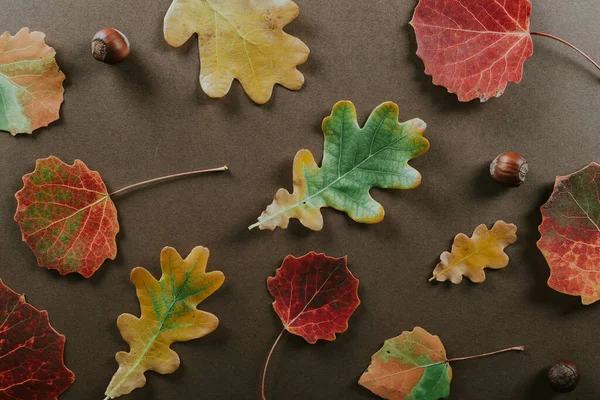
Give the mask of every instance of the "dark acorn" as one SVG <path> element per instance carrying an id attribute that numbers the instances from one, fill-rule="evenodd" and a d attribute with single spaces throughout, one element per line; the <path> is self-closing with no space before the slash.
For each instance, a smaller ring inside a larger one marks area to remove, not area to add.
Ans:
<path id="1" fill-rule="evenodd" d="M 129 41 L 125 35 L 116 29 L 110 28 L 104 28 L 95 34 L 92 40 L 92 54 L 95 59 L 110 64 L 117 64 L 126 58 L 130 52 L 130 46 Z"/>
<path id="2" fill-rule="evenodd" d="M 490 165 L 490 175 L 499 183 L 509 186 L 518 186 L 525 181 L 528 170 L 528 165 L 526 160 L 519 153 L 513 152 L 506 152 L 497 156 Z"/>
<path id="3" fill-rule="evenodd" d="M 560 360 L 548 369 L 548 376 L 549 382 L 553 390 L 557 392 L 568 392 L 574 390 L 580 379 L 580 375 L 579 370 L 576 364 L 567 360 Z"/>

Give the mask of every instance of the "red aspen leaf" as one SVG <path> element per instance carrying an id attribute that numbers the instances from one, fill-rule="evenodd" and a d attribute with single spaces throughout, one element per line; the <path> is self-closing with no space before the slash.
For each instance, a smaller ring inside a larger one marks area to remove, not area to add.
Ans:
<path id="1" fill-rule="evenodd" d="M 109 193 L 98 172 L 92 171 L 80 160 L 75 160 L 74 165 L 68 165 L 56 157 L 52 156 L 45 159 L 37 159 L 35 171 L 23 177 L 24 187 L 16 193 L 17 209 L 14 219 L 20 226 L 23 240 L 27 243 L 36 256 L 39 266 L 57 270 L 62 275 L 70 273 L 78 273 L 87 278 L 94 274 L 106 259 L 114 259 L 117 253 L 116 238 L 119 228 L 116 208 L 110 196 L 147 184 L 163 180 L 209 172 L 228 171 L 228 166 L 180 173 L 156 178 L 133 184 Z"/>
<path id="2" fill-rule="evenodd" d="M 551 272 L 547 285 L 555 290 L 573 296 L 581 296 L 583 304 L 587 305 L 600 300 L 600 217 L 600 164 L 592 163 L 586 167 L 570 175 L 557 177 L 553 192 L 548 200 L 541 208 L 543 221 L 539 227 L 541 237 L 537 244 L 547 261 Z"/>
<path id="3" fill-rule="evenodd" d="M 0 130 L 8 131 L 13 135 L 20 133 L 31 133 L 38 128 L 47 126 L 52 122 L 59 119 L 59 111 L 63 98 L 64 90 L 62 84 L 65 79 L 64 73 L 60 71 L 55 59 L 56 51 L 45 44 L 45 35 L 41 32 L 29 32 L 29 28 L 22 28 L 14 37 L 8 31 L 0 36 Z"/>
<path id="4" fill-rule="evenodd" d="M 524 61 L 533 54 L 533 44 L 530 31 L 531 4 L 529 0 L 420 0 L 416 8 L 411 24 L 414 28 L 418 45 L 417 55 L 422 59 L 426 67 L 425 73 L 432 76 L 434 84 L 446 87 L 450 93 L 456 93 L 460 101 L 468 101 L 478 98 L 483 102 L 503 94 L 508 82 L 521 82 Z"/>
<path id="5" fill-rule="evenodd" d="M 358 281 L 347 268 L 347 257 L 335 258 L 311 252 L 304 256 L 297 258 L 290 255 L 286 257 L 281 266 L 277 271 L 275 277 L 269 277 L 267 281 L 268 290 L 275 299 L 273 307 L 288 332 L 301 336 L 309 343 L 314 344 L 318 339 L 335 340 L 335 334 L 345 332 L 348 327 L 348 319 L 360 303 L 358 296 Z"/>
<path id="6" fill-rule="evenodd" d="M 65 341 L 65 337 L 57 332 L 50 326 L 47 312 L 38 310 L 26 302 L 24 296 L 19 295 L 10 289 L 0 279 L 0 399 L 37 400 L 54 400 L 74 382 L 74 374 L 64 364 L 63 356 Z"/>
<path id="7" fill-rule="evenodd" d="M 272 306 L 282 322 L 284 327 L 271 348 L 264 367 L 262 381 L 262 398 L 265 399 L 265 383 L 266 373 L 270 358 L 278 342 L 285 331 L 303 337 L 308 343 L 313 344 L 320 339 L 331 341 L 336 340 L 336 333 L 342 333 L 347 330 L 349 318 L 360 303 L 358 296 L 358 288 L 359 282 L 350 271 L 347 266 L 347 257 L 339 258 L 329 257 L 321 253 L 311 252 L 299 258 L 288 255 L 276 273 L 275 277 L 269 277 L 267 281 L 268 290 L 275 299 Z"/>
<path id="8" fill-rule="evenodd" d="M 115 259 L 117 252 L 115 237 L 119 230 L 117 211 L 98 172 L 92 171 L 80 160 L 75 160 L 74 165 L 67 165 L 56 157 L 52 156 L 37 160 L 35 170 L 23 177 L 24 187 L 15 194 L 18 205 L 14 218 L 21 228 L 23 241 L 27 243 L 37 257 L 38 265 L 50 269 L 57 269 L 61 275 L 76 272 L 87 278 L 93 274 L 106 259 Z"/>

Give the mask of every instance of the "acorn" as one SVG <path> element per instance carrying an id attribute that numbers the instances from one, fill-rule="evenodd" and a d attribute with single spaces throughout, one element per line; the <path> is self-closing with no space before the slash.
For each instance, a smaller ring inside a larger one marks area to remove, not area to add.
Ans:
<path id="1" fill-rule="evenodd" d="M 578 366 L 573 362 L 566 360 L 560 360 L 548 369 L 548 380 L 553 390 L 557 392 L 568 392 L 574 390 L 580 379 L 580 374 Z"/>
<path id="2" fill-rule="evenodd" d="M 97 32 L 92 39 L 92 54 L 95 59 L 110 64 L 116 64 L 124 60 L 130 54 L 130 43 L 126 36 L 118 30 L 111 28 L 104 28 Z"/>
<path id="3" fill-rule="evenodd" d="M 490 175 L 499 183 L 509 186 L 518 186 L 525 181 L 528 170 L 528 164 L 524 157 L 515 152 L 506 152 L 497 156 L 490 165 Z"/>

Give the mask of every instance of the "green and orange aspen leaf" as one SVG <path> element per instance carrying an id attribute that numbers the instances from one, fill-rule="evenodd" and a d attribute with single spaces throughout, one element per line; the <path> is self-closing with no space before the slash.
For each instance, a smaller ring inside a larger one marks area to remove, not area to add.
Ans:
<path id="1" fill-rule="evenodd" d="M 451 252 L 444 252 L 440 257 L 440 262 L 435 268 L 429 281 L 450 281 L 456 284 L 461 283 L 464 275 L 473 282 L 480 283 L 486 280 L 484 268 L 501 269 L 507 266 L 509 261 L 508 255 L 503 251 L 507 246 L 515 242 L 517 238 L 516 234 L 517 228 L 514 224 L 508 224 L 500 220 L 495 223 L 490 231 L 484 224 L 479 225 L 475 230 L 471 238 L 461 233 L 455 237 Z"/>
<path id="2" fill-rule="evenodd" d="M 419 326 L 412 331 L 403 333 L 399 336 L 386 340 L 383 347 L 372 356 L 370 365 L 359 379 L 359 384 L 382 398 L 392 400 L 436 400 L 446 398 L 450 395 L 450 386 L 452 378 L 452 370 L 450 362 L 483 357 L 510 351 L 524 351 L 524 346 L 518 346 L 479 355 L 447 359 L 446 351 L 439 337 L 432 335 Z"/>
<path id="3" fill-rule="evenodd" d="M 78 273 L 87 278 L 94 274 L 106 259 L 114 259 L 117 253 L 116 238 L 119 228 L 116 209 L 111 196 L 136 187 L 161 180 L 207 172 L 228 170 L 226 166 L 218 168 L 181 173 L 153 179 L 128 186 L 116 191 L 109 193 L 98 172 L 92 171 L 80 160 L 75 160 L 74 165 L 68 165 L 56 157 L 52 156 L 44 159 L 37 159 L 35 171 L 23 177 L 24 187 L 16 193 L 17 209 L 14 218 L 21 228 L 22 238 L 29 246 L 36 256 L 39 266 L 56 270 L 62 275 L 70 273 Z"/>
<path id="4" fill-rule="evenodd" d="M 569 175 L 557 177 L 552 194 L 549 199 L 541 208 L 543 221 L 539 227 L 541 237 L 537 244 L 547 261 L 550 271 L 548 285 L 556 291 L 573 296 L 580 296 L 583 304 L 588 305 L 600 300 L 600 164 L 592 163 L 586 167 Z"/>
<path id="5" fill-rule="evenodd" d="M 310 150 L 300 150 L 295 157 L 293 167 L 293 193 L 280 188 L 273 201 L 249 229 L 256 228 L 273 230 L 277 227 L 287 228 L 290 218 L 296 218 L 306 227 L 319 232 L 323 226 L 323 219 L 320 211 L 321 207 L 331 207 L 344 212 L 355 221 L 361 223 L 378 223 L 384 218 L 384 208 L 370 196 L 370 188 L 410 189 L 420 185 L 421 177 L 418 171 L 408 165 L 408 161 L 429 151 L 429 143 L 423 136 L 426 124 L 419 118 L 402 123 L 398 121 L 399 111 L 398 106 L 391 102 L 383 103 L 372 112 L 363 128 L 359 126 L 354 105 L 348 101 L 341 101 L 334 106 L 331 115 L 323 120 L 322 127 L 325 139 L 322 166 L 318 167 Z"/>
<path id="6" fill-rule="evenodd" d="M 164 19 L 164 36 L 168 44 L 175 47 L 183 45 L 193 34 L 197 33 L 201 67 L 200 82 L 202 88 L 207 95 L 218 98 L 225 96 L 229 91 L 235 78 L 239 81 L 250 98 L 261 105 L 270 99 L 274 85 L 279 84 L 291 90 L 299 90 L 304 82 L 304 76 L 295 68 L 307 60 L 310 49 L 300 40 L 284 32 L 283 28 L 297 17 L 299 12 L 298 6 L 291 0 L 174 0 Z"/>
<path id="7" fill-rule="evenodd" d="M 59 111 L 63 98 L 64 90 L 62 84 L 66 77 L 55 61 L 56 51 L 45 44 L 45 35 L 40 32 L 29 32 L 29 28 L 23 28 L 13 37 L 8 31 L 0 36 L 0 130 L 7 131 L 14 135 L 21 133 L 31 133 L 38 128 L 47 126 L 52 122 L 59 119 Z"/>
<path id="8" fill-rule="evenodd" d="M 136 288 L 141 310 L 141 317 L 136 317 L 130 314 L 122 314 L 116 322 L 124 339 L 130 346 L 130 352 L 118 352 L 116 357 L 119 367 L 107 388 L 105 400 L 117 398 L 145 385 L 146 379 L 144 372 L 151 370 L 161 374 L 172 374 L 180 365 L 179 355 L 169 347 L 172 343 L 187 341 L 205 336 L 217 328 L 219 321 L 215 315 L 196 309 L 199 304 L 222 286 L 225 278 L 221 271 L 206 272 L 209 249 L 198 246 L 184 259 L 172 247 L 166 247 L 162 250 L 160 258 L 162 277 L 157 281 L 145 268 L 137 267 L 131 273 L 131 279 Z"/>

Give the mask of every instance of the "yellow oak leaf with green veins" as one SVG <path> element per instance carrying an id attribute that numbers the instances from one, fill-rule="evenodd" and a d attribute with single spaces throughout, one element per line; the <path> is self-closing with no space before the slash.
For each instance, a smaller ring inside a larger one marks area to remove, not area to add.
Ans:
<path id="1" fill-rule="evenodd" d="M 429 280 L 445 281 L 449 280 L 453 283 L 457 284 L 461 282 L 464 276 L 476 283 L 482 283 L 485 279 L 484 268 L 500 269 L 506 267 L 509 261 L 508 255 L 504 251 L 505 247 L 515 242 L 517 238 L 516 234 L 517 228 L 514 224 L 508 224 L 499 219 L 489 231 L 484 224 L 479 225 L 475 230 L 471 238 L 461 233 L 456 236 L 452 248 L 452 252 L 444 252 L 440 257 L 441 261 L 433 271 L 433 277 Z"/>
<path id="2" fill-rule="evenodd" d="M 131 279 L 135 286 L 141 309 L 141 318 L 128 314 L 122 314 L 116 322 L 123 337 L 130 345 L 130 352 L 118 352 L 116 357 L 119 367 L 107 388 L 105 400 L 119 397 L 145 385 L 146 380 L 144 373 L 149 370 L 164 374 L 172 373 L 179 367 L 180 361 L 179 356 L 170 347 L 171 343 L 191 340 L 202 337 L 214 331 L 218 325 L 218 319 L 215 315 L 196 309 L 197 305 L 217 290 L 224 281 L 224 274 L 219 271 L 205 272 L 210 250 L 206 248 L 197 246 L 184 260 L 174 248 L 164 247 L 160 256 L 162 276 L 158 282 L 145 268 L 137 267 L 131 272 Z"/>
<path id="3" fill-rule="evenodd" d="M 202 89 L 211 97 L 221 98 L 229 92 L 233 79 L 238 79 L 244 89 L 252 100 L 261 105 L 270 99 L 274 85 L 278 83 L 291 90 L 299 90 L 304 82 L 304 76 L 295 67 L 307 61 L 309 49 L 302 41 L 284 32 L 283 27 L 293 21 L 299 13 L 297 4 L 289 0 L 174 0 L 165 17 L 164 24 L 164 35 L 168 44 L 175 47 L 183 45 L 193 34 L 197 32 L 201 67 L 200 82 Z"/>

